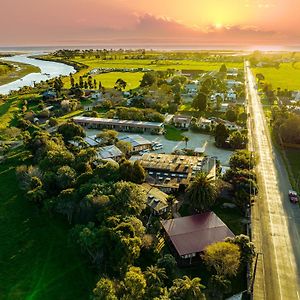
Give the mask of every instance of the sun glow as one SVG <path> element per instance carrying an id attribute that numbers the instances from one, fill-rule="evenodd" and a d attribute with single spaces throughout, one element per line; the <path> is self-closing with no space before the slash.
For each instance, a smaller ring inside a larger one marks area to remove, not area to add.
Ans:
<path id="1" fill-rule="evenodd" d="M 214 24 L 214 27 L 217 29 L 222 29 L 223 28 L 223 24 L 218 22 Z"/>

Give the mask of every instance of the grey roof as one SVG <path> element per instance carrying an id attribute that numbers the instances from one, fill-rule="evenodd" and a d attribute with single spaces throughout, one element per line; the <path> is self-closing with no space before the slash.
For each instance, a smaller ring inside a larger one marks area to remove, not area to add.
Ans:
<path id="1" fill-rule="evenodd" d="M 108 145 L 110 146 L 106 146 L 99 148 L 98 153 L 99 158 L 104 159 L 116 158 L 121 156 L 124 154 L 114 145 Z"/>
<path id="2" fill-rule="evenodd" d="M 143 137 L 139 135 L 126 135 L 128 136 L 119 137 L 118 139 L 121 141 L 127 142 L 131 143 L 133 147 L 145 145 L 151 145 L 151 142 Z"/>
<path id="3" fill-rule="evenodd" d="M 77 123 L 87 123 L 96 124 L 111 125 L 128 126 L 141 127 L 154 128 L 158 128 L 163 127 L 163 123 L 155 122 L 148 122 L 140 121 L 126 120 L 114 119 L 102 118 L 98 118 L 79 116 L 77 116 L 72 119 Z"/>

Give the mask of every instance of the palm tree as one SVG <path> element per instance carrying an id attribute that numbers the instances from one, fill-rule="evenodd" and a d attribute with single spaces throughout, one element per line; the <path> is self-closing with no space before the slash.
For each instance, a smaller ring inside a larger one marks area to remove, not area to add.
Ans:
<path id="1" fill-rule="evenodd" d="M 189 140 L 190 139 L 186 136 L 185 135 L 183 139 L 185 143 L 185 148 L 187 148 L 187 145 Z"/>
<path id="2" fill-rule="evenodd" d="M 157 266 L 152 266 L 152 265 L 148 267 L 144 273 L 146 279 L 147 285 L 147 292 L 146 299 L 153 299 L 160 296 L 160 295 L 163 291 L 164 281 L 167 277 L 166 273 L 164 268 L 161 268 Z"/>
<path id="3" fill-rule="evenodd" d="M 146 272 L 145 270 L 145 275 L 148 285 L 157 285 L 163 283 L 163 280 L 167 278 L 166 273 L 164 268 L 159 268 L 161 267 L 150 265 L 152 266 L 147 267 Z"/>
<path id="4" fill-rule="evenodd" d="M 215 202 L 217 194 L 217 191 L 214 179 L 205 172 L 199 172 L 195 177 L 190 183 L 187 189 L 187 193 L 191 206 L 197 211 L 204 211 L 212 207 Z"/>
<path id="5" fill-rule="evenodd" d="M 183 276 L 183 278 L 176 279 L 173 281 L 173 285 L 170 289 L 170 293 L 171 299 L 180 299 L 191 300 L 198 299 L 200 299 L 198 300 L 205 299 L 204 293 L 203 295 L 202 290 L 204 287 L 201 283 L 201 279 L 197 277 L 196 277 L 192 279 L 187 276 Z"/>

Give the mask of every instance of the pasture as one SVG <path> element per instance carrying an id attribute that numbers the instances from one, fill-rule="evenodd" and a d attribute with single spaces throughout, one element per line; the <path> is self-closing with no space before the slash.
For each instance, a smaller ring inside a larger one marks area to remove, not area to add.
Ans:
<path id="1" fill-rule="evenodd" d="M 273 88 L 273 89 L 277 89 L 279 86 L 281 89 L 296 90 L 300 90 L 300 62 L 299 62 L 295 64 L 289 63 L 281 63 L 279 68 L 277 69 L 273 67 L 265 67 L 253 68 L 254 74 L 261 73 L 265 76 L 265 81 L 272 84 Z"/>
<path id="2" fill-rule="evenodd" d="M 121 59 L 105 60 L 94 58 L 85 58 L 77 57 L 73 59 L 73 61 L 87 65 L 89 67 L 78 72 L 74 76 L 75 82 L 79 82 L 79 76 L 83 76 L 93 69 L 98 68 L 139 68 L 143 68 L 150 69 L 155 71 L 171 69 L 180 70 L 218 71 L 223 62 L 209 62 L 197 60 L 161 60 L 139 59 Z M 100 80 L 102 84 L 105 88 L 113 88 L 117 79 L 121 78 L 127 82 L 126 91 L 138 87 L 143 74 L 142 72 L 113 72 L 91 76 L 98 81 Z M 227 68 L 243 68 L 243 64 L 241 63 L 226 62 Z M 66 77 L 64 80 L 66 87 L 70 87 L 70 80 Z"/>

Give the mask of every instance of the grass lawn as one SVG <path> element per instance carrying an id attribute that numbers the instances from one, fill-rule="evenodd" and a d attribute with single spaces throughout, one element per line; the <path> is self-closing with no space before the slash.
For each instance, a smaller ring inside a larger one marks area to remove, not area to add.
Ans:
<path id="1" fill-rule="evenodd" d="M 279 87 L 282 89 L 296 90 L 300 90 L 300 69 L 298 64 L 292 65 L 292 63 L 282 63 L 278 69 L 269 67 L 253 68 L 254 74 L 261 73 L 265 76 L 265 81 L 271 83 L 274 89 L 276 89 Z"/>
<path id="2" fill-rule="evenodd" d="M 18 188 L 15 175 L 15 166 L 22 163 L 27 154 L 20 151 L 0 165 L 0 180 L 1 184 L 0 195 L 0 283 L 0 300 L 21 300 L 88 299 L 95 280 L 95 274 L 90 268 L 77 247 L 69 241 L 69 227 L 65 221 L 51 218 L 46 214 L 39 212 L 35 206 L 27 202 L 22 193 Z"/>
<path id="3" fill-rule="evenodd" d="M 8 99 L 3 101 L 2 103 L 0 100 L 0 130 L 8 127 L 10 123 L 14 117 L 14 115 L 19 109 L 18 105 L 19 103 L 19 99 L 15 97 L 12 97 Z"/>
<path id="4" fill-rule="evenodd" d="M 14 62 L 7 62 L 9 61 L 5 62 L 14 66 L 15 67 L 11 70 L 3 70 L 3 74 L 1 71 L 0 74 L 0 85 L 3 85 L 14 81 L 27 75 L 27 74 L 34 73 L 38 73 L 40 72 L 40 68 L 27 64 L 20 63 Z M 0 65 L 0 68 L 4 67 Z"/>
<path id="5" fill-rule="evenodd" d="M 82 110 L 75 110 L 77 111 L 73 111 L 58 118 L 56 119 L 60 122 L 64 122 L 69 119 L 71 119 L 71 118 L 81 114 L 85 111 Z"/>
<path id="6" fill-rule="evenodd" d="M 178 129 L 177 128 L 173 126 L 168 125 L 164 127 L 166 131 L 165 135 L 164 135 L 167 140 L 178 141 L 182 141 L 184 137 L 183 132 L 182 130 Z"/>
<path id="7" fill-rule="evenodd" d="M 300 154 L 300 149 L 285 149 L 282 151 L 285 151 L 285 155 L 287 159 L 290 169 L 292 173 L 291 175 L 293 176 L 294 180 L 293 188 L 297 189 L 299 193 L 300 189 L 300 158 L 299 160 Z"/>
<path id="8" fill-rule="evenodd" d="M 153 70 L 165 70 L 169 69 L 182 70 L 193 70 L 208 71 L 219 70 L 223 62 L 210 62 L 195 60 L 162 60 L 140 59 L 124 59 L 120 58 L 111 60 L 104 60 L 93 57 L 89 57 L 83 58 L 78 56 L 71 60 L 88 66 L 89 68 L 81 70 L 74 75 L 75 82 L 79 82 L 79 76 L 83 76 L 91 70 L 95 68 L 145 68 Z M 143 74 L 142 72 L 131 73 L 119 72 L 113 72 L 96 75 L 92 75 L 93 79 L 100 80 L 102 84 L 105 88 L 110 88 L 114 87 L 115 81 L 119 78 L 121 78 L 127 82 L 126 91 L 138 87 Z M 243 68 L 243 63 L 231 62 L 226 62 L 227 68 Z M 69 78 L 64 78 L 65 87 L 70 87 L 70 82 Z M 50 57 L 50 59 L 54 57 Z"/>

